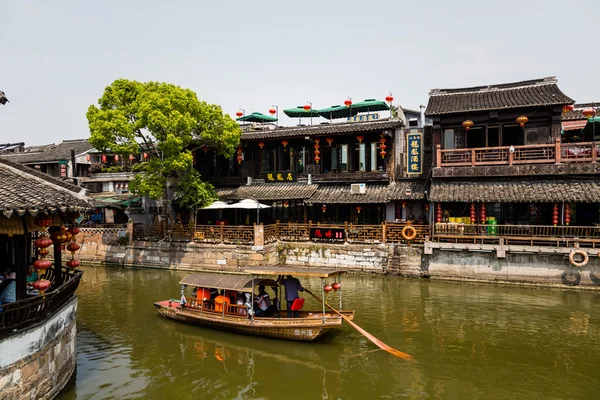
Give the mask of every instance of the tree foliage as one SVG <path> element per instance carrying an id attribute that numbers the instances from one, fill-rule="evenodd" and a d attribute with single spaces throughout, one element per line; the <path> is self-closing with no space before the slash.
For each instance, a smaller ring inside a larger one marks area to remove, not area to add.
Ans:
<path id="1" fill-rule="evenodd" d="M 191 201 L 193 196 L 207 203 L 214 198 L 214 190 L 211 185 L 202 182 L 199 175 L 193 166 L 193 157 L 191 148 L 195 146 L 207 145 L 226 157 L 232 157 L 241 135 L 241 130 L 235 121 L 223 112 L 220 106 L 209 104 L 199 100 L 194 92 L 172 84 L 156 82 L 145 83 L 123 79 L 118 79 L 106 88 L 97 105 L 92 105 L 88 108 L 87 115 L 91 134 L 90 142 L 96 149 L 126 156 L 144 151 L 152 155 L 144 172 L 136 176 L 135 180 L 131 182 L 130 189 L 135 193 L 149 196 L 154 199 L 164 198 L 168 185 L 172 185 L 176 193 L 181 205 L 199 204 L 195 201 L 185 204 L 181 203 Z"/>

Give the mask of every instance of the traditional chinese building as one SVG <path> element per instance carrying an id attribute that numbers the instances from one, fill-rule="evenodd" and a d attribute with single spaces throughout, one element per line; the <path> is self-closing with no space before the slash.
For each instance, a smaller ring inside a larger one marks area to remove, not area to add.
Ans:
<path id="1" fill-rule="evenodd" d="M 351 114 L 341 123 L 328 122 L 307 126 L 286 127 L 257 125 L 243 132 L 241 142 L 233 159 L 225 159 L 206 146 L 195 152 L 195 165 L 204 178 L 214 184 L 221 199 L 227 201 L 254 199 L 273 207 L 261 212 L 261 219 L 268 223 L 278 220 L 285 222 L 313 222 L 378 224 L 387 221 L 411 219 L 425 223 L 428 205 L 425 199 L 425 185 L 431 159 L 431 145 L 424 136 L 420 121 L 412 128 L 407 128 L 407 120 L 403 114 L 396 118 L 383 118 L 378 114 L 364 113 Z M 205 217 L 239 223 L 255 222 L 254 212 L 245 221 L 242 213 L 226 210 L 217 215 Z M 336 106 L 322 111 L 324 115 L 345 110 L 343 106 Z"/>

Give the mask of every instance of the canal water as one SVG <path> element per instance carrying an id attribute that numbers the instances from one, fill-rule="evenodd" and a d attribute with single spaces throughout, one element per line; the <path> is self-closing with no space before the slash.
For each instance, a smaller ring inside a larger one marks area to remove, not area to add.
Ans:
<path id="1" fill-rule="evenodd" d="M 414 361 L 405 361 L 380 350 L 347 325 L 338 332 L 310 344 L 249 337 L 181 324 L 161 318 L 151 303 L 179 295 L 178 282 L 186 272 L 87 267 L 79 289 L 78 332 L 78 362 L 76 380 L 60 395 L 59 399 L 461 399 L 600 399 L 600 292 L 518 287 L 432 281 L 376 276 L 348 276 L 343 279 L 344 308 L 356 310 L 355 322 L 386 343 L 414 356 Z M 302 282 L 314 291 L 319 289 L 318 280 Z M 318 304 L 308 299 L 305 308 Z"/>

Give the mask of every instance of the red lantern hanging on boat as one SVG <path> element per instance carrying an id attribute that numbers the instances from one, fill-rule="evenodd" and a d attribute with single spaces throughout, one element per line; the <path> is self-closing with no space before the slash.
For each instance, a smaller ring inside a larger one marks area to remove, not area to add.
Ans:
<path id="1" fill-rule="evenodd" d="M 345 100 L 344 103 L 344 104 L 346 107 L 350 107 L 352 104 L 352 100 L 349 98 Z"/>
<path id="2" fill-rule="evenodd" d="M 341 287 L 341 284 L 339 282 L 335 282 L 331 284 L 332 288 L 334 291 L 338 291 Z"/>
<path id="3" fill-rule="evenodd" d="M 46 290 L 51 286 L 51 282 L 49 280 L 43 279 L 39 279 L 33 283 L 33 288 L 37 290 L 38 290 L 40 295 L 43 295 Z"/>
<path id="4" fill-rule="evenodd" d="M 363 139 L 364 141 L 364 136 L 360 135 L 358 136 L 356 136 L 356 139 L 360 142 L 358 143 L 362 143 Z"/>
<path id="5" fill-rule="evenodd" d="M 327 209 L 327 207 L 324 203 L 321 208 L 322 212 L 325 213 Z"/>
<path id="6" fill-rule="evenodd" d="M 237 160 L 238 164 L 241 164 L 243 160 L 243 150 L 241 145 L 237 147 Z"/>
<path id="7" fill-rule="evenodd" d="M 443 211 L 442 206 L 439 202 L 437 205 L 436 216 L 436 223 L 441 223 L 443 218 Z"/>
<path id="8" fill-rule="evenodd" d="M 464 122 L 463 120 L 462 126 L 466 129 L 464 130 L 469 131 L 474 124 L 475 123 L 471 120 L 466 120 Z"/>
<path id="9" fill-rule="evenodd" d="M 270 108 L 269 111 L 269 112 L 272 116 L 276 114 L 277 112 L 278 111 L 274 108 Z"/>
<path id="10" fill-rule="evenodd" d="M 310 104 L 305 104 L 303 107 L 303 108 L 306 112 L 310 111 L 312 107 L 311 106 Z"/>
<path id="11" fill-rule="evenodd" d="M 559 222 L 559 207 L 558 203 L 554 203 L 553 205 L 552 218 L 552 222 L 554 226 L 557 226 Z"/>
<path id="12" fill-rule="evenodd" d="M 240 110 L 239 109 L 236 113 L 236 115 L 238 118 L 243 116 L 245 114 Z"/>
<path id="13" fill-rule="evenodd" d="M 281 142 L 284 148 L 285 150 L 286 148 L 289 143 L 290 142 L 286 140 L 282 140 Z"/>
<path id="14" fill-rule="evenodd" d="M 315 141 L 314 148 L 315 148 L 314 155 L 315 153 L 314 159 L 316 164 L 318 164 L 320 160 L 320 152 L 319 148 L 320 148 L 319 142 L 320 144 L 320 139 L 316 138 L 318 139 L 313 140 Z"/>
<path id="15" fill-rule="evenodd" d="M 486 207 L 485 203 L 481 203 L 483 204 L 480 204 L 480 224 L 485 224 L 486 222 L 487 217 L 486 214 Z"/>
<path id="16" fill-rule="evenodd" d="M 326 142 L 327 142 L 330 147 L 334 141 L 334 139 L 332 138 L 326 138 Z"/>
<path id="17" fill-rule="evenodd" d="M 475 224 L 476 222 L 476 207 L 475 203 L 471 203 L 470 208 L 470 220 L 471 224 Z"/>
<path id="18" fill-rule="evenodd" d="M 265 144 L 265 143 L 261 141 L 262 142 L 258 142 L 258 145 L 261 150 L 264 148 Z"/>
<path id="19" fill-rule="evenodd" d="M 522 115 L 516 118 L 516 122 L 519 123 L 520 127 L 523 128 L 524 128 L 525 124 L 529 121 L 528 117 L 524 115 Z"/>
<path id="20" fill-rule="evenodd" d="M 564 222 L 567 227 L 570 223 L 571 221 L 571 212 L 570 203 L 565 203 L 564 210 Z"/>
<path id="21" fill-rule="evenodd" d="M 390 103 L 391 104 L 393 102 L 394 98 L 391 93 L 389 95 L 385 97 L 386 102 Z"/>
<path id="22" fill-rule="evenodd" d="M 106 155 L 102 155 L 101 158 L 102 163 L 106 163 L 107 159 Z"/>
<path id="23" fill-rule="evenodd" d="M 331 285 L 329 284 L 325 284 L 323 288 L 323 290 L 326 294 L 332 291 L 333 289 Z"/>
<path id="24" fill-rule="evenodd" d="M 362 209 L 362 208 L 361 206 L 357 206 L 356 209 L 357 213 L 360 214 Z"/>
<path id="25" fill-rule="evenodd" d="M 583 110 L 582 113 L 583 116 L 588 119 L 591 118 L 596 115 L 596 111 L 594 108 L 590 107 Z"/>

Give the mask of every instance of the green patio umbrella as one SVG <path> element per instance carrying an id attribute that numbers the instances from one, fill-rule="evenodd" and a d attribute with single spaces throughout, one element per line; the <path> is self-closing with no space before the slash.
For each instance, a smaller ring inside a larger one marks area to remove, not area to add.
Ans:
<path id="1" fill-rule="evenodd" d="M 291 118 L 318 117 L 320 117 L 318 110 L 314 110 L 312 109 L 307 111 L 302 107 L 304 106 L 299 106 L 295 108 L 287 109 L 283 110 L 284 114 Z"/>
<path id="2" fill-rule="evenodd" d="M 278 119 L 274 117 L 265 115 L 261 113 L 257 112 L 255 112 L 249 115 L 240 117 L 236 119 L 236 121 L 245 122 L 252 122 L 261 123 L 276 122 Z"/>
<path id="3" fill-rule="evenodd" d="M 359 102 L 351 105 L 351 109 L 359 110 L 356 112 L 367 112 L 384 111 L 391 110 L 389 106 L 385 101 L 381 101 L 374 99 L 366 99 L 362 102 Z"/>
<path id="4" fill-rule="evenodd" d="M 587 123 L 583 129 L 582 134 L 584 138 L 590 138 L 589 141 L 600 141 L 600 116 L 594 116 L 596 117 L 589 118 Z M 595 138 L 592 137 L 595 135 Z"/>
<path id="5" fill-rule="evenodd" d="M 347 118 L 355 115 L 359 112 L 353 106 L 349 107 L 342 105 L 335 105 L 328 108 L 317 110 L 318 114 L 325 118 L 330 119 Z"/>

